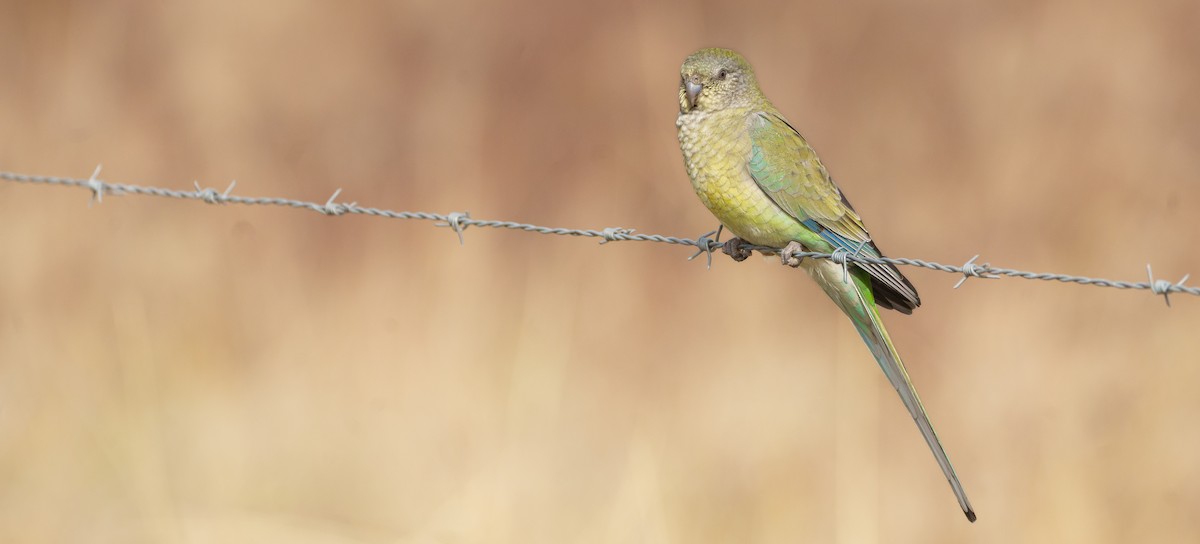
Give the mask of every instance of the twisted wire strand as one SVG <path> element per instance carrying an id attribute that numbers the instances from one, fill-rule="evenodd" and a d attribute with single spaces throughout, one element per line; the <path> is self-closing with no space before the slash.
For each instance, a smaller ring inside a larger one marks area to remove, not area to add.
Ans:
<path id="1" fill-rule="evenodd" d="M 102 202 L 104 195 L 139 195 L 201 201 L 211 204 L 236 204 L 258 206 L 279 206 L 304 209 L 330 216 L 354 214 L 397 219 L 436 221 L 435 225 L 454 230 L 462 244 L 464 230 L 469 227 L 508 229 L 541 234 L 601 238 L 601 244 L 620 241 L 638 241 L 695 247 L 699 250 L 692 258 L 706 254 L 710 266 L 712 252 L 722 249 L 722 244 L 706 234 L 694 239 L 682 237 L 636 233 L 634 229 L 615 227 L 596 229 L 578 229 L 542 226 L 514 221 L 474 219 L 466 211 L 443 214 L 415 211 L 399 211 L 359 206 L 356 202 L 346 203 L 336 202 L 341 190 L 336 191 L 324 204 L 307 201 L 275 197 L 248 197 L 231 194 L 236 184 L 232 183 L 222 192 L 195 184 L 191 191 L 104 181 L 98 179 L 99 165 L 88 179 L 33 175 L 0 171 L 0 180 L 23 183 L 84 188 L 92 192 L 94 202 Z M 1133 290 L 1148 290 L 1162 296 L 1170 306 L 1169 295 L 1177 293 L 1200 296 L 1200 287 L 1185 286 L 1188 276 L 1175 283 L 1155 278 L 1148 264 L 1146 282 L 1130 282 L 1056 273 L 1041 273 L 992 266 L 986 263 L 976 264 L 977 255 L 962 265 L 951 265 L 911 258 L 868 257 L 841 250 L 832 253 L 796 252 L 791 256 L 801 258 L 830 259 L 844 266 L 848 262 L 884 264 L 919 267 L 962 276 L 956 288 L 969 278 L 994 278 L 1007 277 Z M 742 247 L 766 254 L 778 254 L 781 249 L 761 246 L 745 245 Z"/>

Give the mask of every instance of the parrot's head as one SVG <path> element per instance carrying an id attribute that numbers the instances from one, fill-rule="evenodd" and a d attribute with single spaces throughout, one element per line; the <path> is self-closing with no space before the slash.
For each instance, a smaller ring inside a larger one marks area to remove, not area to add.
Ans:
<path id="1" fill-rule="evenodd" d="M 706 48 L 698 51 L 687 57 L 681 68 L 681 77 L 679 96 L 681 115 L 695 111 L 708 112 L 718 111 L 733 107 L 742 107 L 754 105 L 761 96 L 753 70 L 745 58 L 732 50 L 719 48 Z"/>

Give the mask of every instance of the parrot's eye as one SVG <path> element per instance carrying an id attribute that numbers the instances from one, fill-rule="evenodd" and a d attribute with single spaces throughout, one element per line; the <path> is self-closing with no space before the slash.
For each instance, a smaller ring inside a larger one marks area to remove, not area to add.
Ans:
<path id="1" fill-rule="evenodd" d="M 726 79 L 728 75 L 728 71 L 725 69 L 721 69 L 718 73 L 717 75 L 718 79 L 722 80 Z"/>

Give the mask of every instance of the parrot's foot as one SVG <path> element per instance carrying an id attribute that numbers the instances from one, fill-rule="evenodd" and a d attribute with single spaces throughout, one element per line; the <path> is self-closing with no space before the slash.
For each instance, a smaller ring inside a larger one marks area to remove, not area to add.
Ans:
<path id="1" fill-rule="evenodd" d="M 779 253 L 782 263 L 782 264 L 795 268 L 799 267 L 803 258 L 795 255 L 797 253 L 805 252 L 806 250 L 798 241 L 791 241 Z"/>
<path id="2" fill-rule="evenodd" d="M 752 251 L 745 246 L 750 245 L 740 238 L 734 237 L 723 244 L 722 251 L 729 256 L 735 261 L 739 262 L 743 261 L 752 255 Z"/>

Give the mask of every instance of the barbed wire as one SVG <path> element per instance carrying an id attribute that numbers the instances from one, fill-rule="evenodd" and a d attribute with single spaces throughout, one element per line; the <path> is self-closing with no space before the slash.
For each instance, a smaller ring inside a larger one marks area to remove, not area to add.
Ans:
<path id="1" fill-rule="evenodd" d="M 601 244 L 620 241 L 651 242 L 695 247 L 699 249 L 688 260 L 704 255 L 710 268 L 713 252 L 724 247 L 719 241 L 720 229 L 702 235 L 695 239 L 651 234 L 641 234 L 630 228 L 577 229 L 548 227 L 511 221 L 473 219 L 468 212 L 438 213 L 399 211 L 360 206 L 355 202 L 345 203 L 337 202 L 341 189 L 334 192 L 324 204 L 278 197 L 245 197 L 232 194 L 237 182 L 232 183 L 222 192 L 202 187 L 196 181 L 192 191 L 102 181 L 98 177 L 101 169 L 99 165 L 88 179 L 32 175 L 0 171 L 0 179 L 12 182 L 85 188 L 92 193 L 92 202 L 101 203 L 104 195 L 139 195 L 201 201 L 211 204 L 233 204 L 287 207 L 305 209 L 330 216 L 353 214 L 399 219 L 435 221 L 435 226 L 451 228 L 462 244 L 464 229 L 471 227 L 509 229 L 542 234 L 601 238 Z M 1190 274 L 1175 283 L 1153 277 L 1151 266 L 1147 264 L 1147 282 L 1130 282 L 1054 273 L 1039 273 L 992 266 L 987 263 L 977 264 L 978 254 L 961 265 L 947 265 L 920 259 L 905 258 L 869 257 L 841 249 L 831 253 L 809 252 L 794 252 L 789 255 L 796 258 L 828 259 L 843 266 L 844 271 L 849 263 L 889 264 L 924 268 L 963 276 L 954 287 L 958 288 L 969 278 L 993 279 L 1008 277 L 1134 290 L 1148 290 L 1163 297 L 1170 307 L 1170 294 L 1179 293 L 1200 296 L 1200 287 L 1184 286 Z M 754 250 L 766 254 L 779 254 L 781 249 L 743 244 L 742 249 Z"/>

